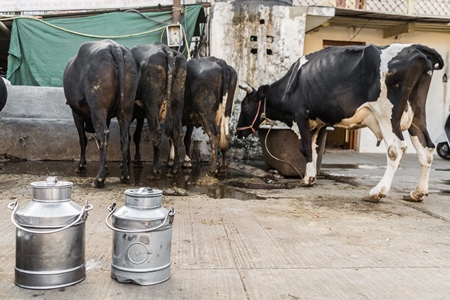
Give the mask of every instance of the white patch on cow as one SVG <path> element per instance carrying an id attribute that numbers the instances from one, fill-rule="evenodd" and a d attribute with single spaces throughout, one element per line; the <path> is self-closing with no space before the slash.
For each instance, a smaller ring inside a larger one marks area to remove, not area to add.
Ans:
<path id="1" fill-rule="evenodd" d="M 222 149 L 227 149 L 228 147 L 228 142 L 227 138 L 228 132 L 228 125 L 229 117 L 225 118 L 225 108 L 221 104 L 216 112 L 216 125 L 217 123 L 220 127 L 219 148 Z"/>
<path id="2" fill-rule="evenodd" d="M 427 74 L 431 76 L 432 76 L 433 72 L 434 71 L 430 70 L 426 72 L 428 73 Z"/>
<path id="3" fill-rule="evenodd" d="M 223 96 L 222 101 L 222 111 L 220 127 L 221 134 L 225 134 L 225 136 L 228 136 L 229 132 L 229 117 L 225 117 L 226 108 L 228 95 L 228 92 Z"/>
<path id="4" fill-rule="evenodd" d="M 297 73 L 301 68 L 302 66 L 308 62 L 308 61 L 305 56 L 302 56 L 300 59 L 299 68 L 298 66 Z"/>
<path id="5" fill-rule="evenodd" d="M 301 139 L 301 136 L 299 128 L 297 123 L 294 120 L 293 125 L 290 129 L 298 136 L 298 139 Z"/>
<path id="6" fill-rule="evenodd" d="M 4 82 L 6 86 L 11 86 L 11 82 L 5 78 L 3 77 L 1 77 Z"/>
<path id="7" fill-rule="evenodd" d="M 309 184 L 311 181 L 315 181 L 316 173 L 316 168 L 314 164 L 314 160 L 313 162 L 310 162 L 306 163 L 305 174 L 303 181 L 305 184 Z"/>
<path id="8" fill-rule="evenodd" d="M 169 138 L 170 149 L 169 150 L 169 160 L 174 160 L 175 155 L 175 151 L 173 143 Z"/>
<path id="9" fill-rule="evenodd" d="M 319 149 L 319 146 L 317 142 L 320 129 L 321 128 L 318 128 L 312 137 L 312 143 L 311 141 L 312 151 L 312 157 L 313 165 L 316 169 L 315 171 L 314 169 L 314 173 L 317 174 L 317 165 L 318 154 L 317 149 Z"/>
<path id="10" fill-rule="evenodd" d="M 409 101 L 408 100 L 406 110 L 403 114 L 400 123 L 401 130 L 404 131 L 408 129 L 411 125 L 413 120 L 414 114 L 414 113 L 411 106 Z"/>
<path id="11" fill-rule="evenodd" d="M 226 104 L 227 104 L 228 92 L 222 97 L 222 103 L 223 109 L 225 112 Z"/>
<path id="12" fill-rule="evenodd" d="M 223 111 L 224 111 L 222 106 L 220 104 L 216 112 L 216 115 L 215 120 L 216 124 L 220 124 L 220 123 L 222 119 L 222 117 L 224 113 Z"/>
<path id="13" fill-rule="evenodd" d="M 230 117 L 224 117 L 222 118 L 221 127 L 221 133 L 224 132 L 227 137 L 229 134 L 229 121 Z"/>

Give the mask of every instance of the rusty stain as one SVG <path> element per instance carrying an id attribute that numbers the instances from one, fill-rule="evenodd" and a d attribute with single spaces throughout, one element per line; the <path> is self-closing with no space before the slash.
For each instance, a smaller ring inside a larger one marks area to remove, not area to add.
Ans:
<path id="1" fill-rule="evenodd" d="M 143 244 L 148 245 L 150 244 L 150 240 L 148 235 L 141 235 L 139 238 L 139 242 L 141 242 Z"/>

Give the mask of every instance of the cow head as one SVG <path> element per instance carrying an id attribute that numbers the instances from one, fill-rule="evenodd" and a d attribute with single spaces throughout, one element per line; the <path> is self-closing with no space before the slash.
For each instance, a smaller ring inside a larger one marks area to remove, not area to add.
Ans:
<path id="1" fill-rule="evenodd" d="M 264 85 L 260 87 L 257 91 L 251 87 L 246 84 L 242 84 L 238 86 L 247 93 L 241 104 L 241 111 L 238 122 L 236 130 L 236 135 L 238 139 L 243 138 L 248 136 L 252 133 L 256 133 L 262 120 L 260 117 L 263 112 L 264 107 L 264 101 L 270 89 L 270 85 Z"/>

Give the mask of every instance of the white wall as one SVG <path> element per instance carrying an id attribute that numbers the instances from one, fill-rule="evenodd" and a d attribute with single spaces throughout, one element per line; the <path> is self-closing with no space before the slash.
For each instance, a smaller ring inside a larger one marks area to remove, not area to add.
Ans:
<path id="1" fill-rule="evenodd" d="M 364 42 L 381 46 L 396 43 L 414 43 L 426 45 L 435 49 L 440 53 L 444 60 L 445 65 L 443 70 L 435 71 L 432 80 L 428 96 L 427 105 L 427 126 L 431 139 L 434 141 L 439 134 L 443 132 L 443 125 L 450 108 L 450 82 L 446 83 L 441 82 L 444 74 L 450 75 L 450 33 L 439 33 L 419 32 L 411 33 L 401 36 L 397 39 L 391 38 L 383 39 L 383 30 L 369 29 L 364 29 L 359 32 L 360 28 L 342 28 L 324 27 L 306 34 L 304 53 L 308 54 L 323 48 L 323 40 L 354 41 Z M 387 151 L 383 142 L 377 149 L 375 137 L 369 129 L 365 128 L 360 130 L 357 152 L 377 152 L 381 153 Z M 410 141 L 408 133 L 405 131 L 404 136 L 408 146 L 408 153 L 415 153 L 415 150 Z"/>

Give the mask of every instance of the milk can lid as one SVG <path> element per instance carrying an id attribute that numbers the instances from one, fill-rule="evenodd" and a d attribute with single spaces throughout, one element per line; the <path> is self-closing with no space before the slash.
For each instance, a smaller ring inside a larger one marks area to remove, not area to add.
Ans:
<path id="1" fill-rule="evenodd" d="M 53 187 L 59 188 L 72 187 L 73 185 L 73 183 L 64 181 L 59 181 L 57 176 L 48 176 L 45 181 L 32 182 L 31 185 L 34 188 L 55 188 Z"/>
<path id="2" fill-rule="evenodd" d="M 129 189 L 125 191 L 125 205 L 129 207 L 142 208 L 153 208 L 161 206 L 161 201 L 162 192 L 161 190 L 153 189 L 149 187 L 144 187 L 137 189 Z"/>
<path id="3" fill-rule="evenodd" d="M 44 181 L 35 182 L 31 183 L 33 190 L 33 200 L 42 200 L 61 201 L 65 201 L 70 200 L 71 193 L 71 189 L 73 185 L 71 182 L 59 181 L 57 176 L 50 176 Z"/>

